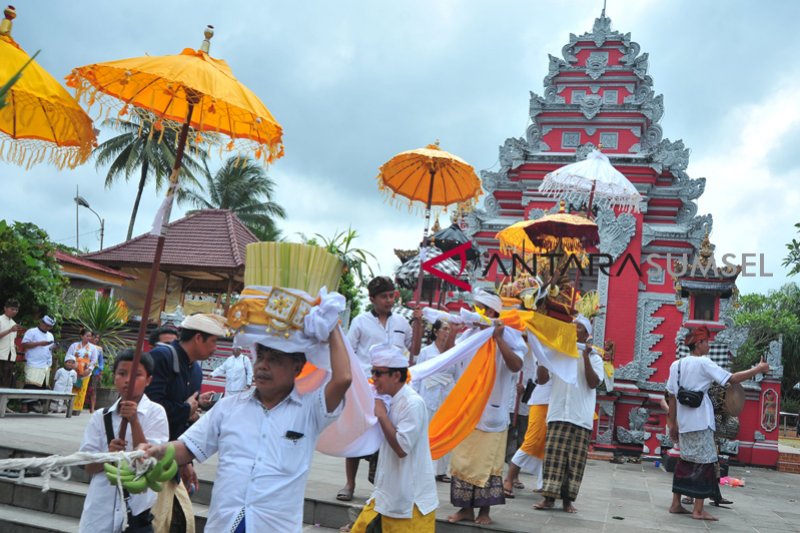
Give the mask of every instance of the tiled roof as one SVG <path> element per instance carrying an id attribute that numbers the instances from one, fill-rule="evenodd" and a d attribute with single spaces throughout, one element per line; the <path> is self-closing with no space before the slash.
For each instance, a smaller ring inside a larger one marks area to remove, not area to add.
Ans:
<path id="1" fill-rule="evenodd" d="M 125 279 L 134 280 L 138 278 L 133 275 L 117 270 L 108 267 L 85 258 L 79 257 L 57 250 L 56 249 L 55 256 L 57 261 L 62 264 L 66 263 L 105 273 Z"/>
<path id="2" fill-rule="evenodd" d="M 244 267 L 246 245 L 258 240 L 233 212 L 228 210 L 212 210 L 208 209 L 195 212 L 169 224 L 161 264 L 161 270 L 179 269 L 227 270 L 236 270 Z M 148 233 L 101 251 L 85 254 L 83 257 L 108 265 L 119 266 L 147 266 L 152 264 L 158 238 Z"/>

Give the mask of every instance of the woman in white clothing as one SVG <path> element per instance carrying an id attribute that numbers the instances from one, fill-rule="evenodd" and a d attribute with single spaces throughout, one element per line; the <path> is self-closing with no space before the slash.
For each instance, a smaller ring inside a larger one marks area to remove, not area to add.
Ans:
<path id="1" fill-rule="evenodd" d="M 450 392 L 457 378 L 457 368 L 453 366 L 418 382 L 414 382 L 413 387 L 424 400 L 428 413 L 428 420 L 432 419 L 436 412 Z M 432 326 L 430 338 L 431 342 L 421 350 L 417 360 L 418 364 L 435 357 L 447 350 L 452 329 L 449 323 L 438 319 Z M 450 478 L 446 475 L 449 465 L 449 453 L 438 460 L 434 461 L 437 481 L 450 482 Z"/>

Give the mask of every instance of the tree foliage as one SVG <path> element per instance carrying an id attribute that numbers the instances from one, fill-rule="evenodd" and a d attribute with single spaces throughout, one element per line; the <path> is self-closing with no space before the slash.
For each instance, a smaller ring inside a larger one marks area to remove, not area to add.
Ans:
<path id="1" fill-rule="evenodd" d="M 792 389 L 800 380 L 800 287 L 796 284 L 792 283 L 765 294 L 748 294 L 740 298 L 740 306 L 734 315 L 734 321 L 737 326 L 746 327 L 749 331 L 748 338 L 739 350 L 734 365 L 734 371 L 746 369 L 756 363 L 767 350 L 770 342 L 782 336 L 783 342 L 781 355 L 784 368 L 782 387 L 784 398 L 800 398 L 800 391 Z"/>
<path id="2" fill-rule="evenodd" d="M 263 165 L 252 159 L 232 157 L 225 161 L 222 167 L 213 176 L 206 165 L 204 172 L 205 184 L 204 190 L 197 187 L 183 191 L 179 197 L 180 201 L 191 204 L 200 209 L 227 209 L 233 211 L 242 222 L 262 241 L 274 241 L 281 237 L 276 225 L 276 220 L 285 218 L 285 209 L 273 200 L 275 183 L 267 174 Z"/>
<path id="3" fill-rule="evenodd" d="M 360 248 L 356 248 L 353 244 L 358 237 L 357 232 L 350 227 L 345 231 L 336 231 L 332 237 L 328 238 L 319 234 L 310 239 L 301 233 L 302 241 L 307 244 L 321 246 L 341 260 L 345 265 L 338 292 L 343 295 L 350 304 L 350 314 L 351 320 L 361 312 L 360 291 L 374 275 L 369 261 L 377 259 L 372 253 Z"/>
<path id="4" fill-rule="evenodd" d="M 62 292 L 68 285 L 67 279 L 63 276 L 54 254 L 56 250 L 45 231 L 31 223 L 16 222 L 11 225 L 0 219 L 0 305 L 11 297 L 20 301 L 20 308 L 16 322 L 30 326 L 46 313 L 58 319 L 62 314 Z"/>
<path id="5" fill-rule="evenodd" d="M 788 252 L 782 263 L 782 266 L 791 268 L 788 274 L 790 276 L 800 273 L 800 242 L 796 239 L 792 239 L 792 241 L 786 244 Z M 800 234 L 800 223 L 796 223 L 795 226 Z"/>
<path id="6" fill-rule="evenodd" d="M 95 160 L 97 168 L 108 166 L 104 187 L 109 188 L 122 178 L 127 182 L 138 168 L 139 178 L 137 193 L 132 210 L 126 240 L 131 239 L 143 191 L 149 181 L 154 181 L 157 192 L 165 185 L 175 163 L 177 144 L 177 126 L 162 126 L 161 131 L 154 129 L 155 116 L 141 110 L 141 115 L 134 116 L 130 120 L 106 119 L 102 125 L 119 130 L 120 134 L 100 144 L 94 151 Z M 190 141 L 184 153 L 179 180 L 182 186 L 199 185 L 195 175 L 202 172 L 206 156 L 205 152 L 193 150 L 191 140 L 196 137 L 190 132 L 189 137 Z"/>

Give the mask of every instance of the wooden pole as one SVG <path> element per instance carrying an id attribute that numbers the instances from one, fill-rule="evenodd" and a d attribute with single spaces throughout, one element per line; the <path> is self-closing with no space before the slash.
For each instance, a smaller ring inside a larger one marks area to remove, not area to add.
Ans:
<path id="1" fill-rule="evenodd" d="M 137 374 L 146 333 L 152 301 L 164 247 L 166 226 L 169 221 L 169 210 L 178 186 L 178 177 L 181 167 L 195 102 L 189 102 L 187 116 L 180 133 L 177 147 L 175 163 L 172 170 L 167 198 L 169 202 L 160 233 L 158 237 L 142 313 L 142 317 L 136 341 L 134 356 L 131 366 L 131 371 L 128 391 L 125 400 L 132 401 L 134 393 L 132 384 Z M 119 438 L 124 441 L 127 428 L 127 420 L 122 418 L 119 430 Z"/>

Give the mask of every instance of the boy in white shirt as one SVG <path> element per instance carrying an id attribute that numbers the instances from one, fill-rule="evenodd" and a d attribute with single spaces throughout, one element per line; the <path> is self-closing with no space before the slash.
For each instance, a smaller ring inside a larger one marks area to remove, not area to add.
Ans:
<path id="1" fill-rule="evenodd" d="M 116 356 L 114 363 L 114 384 L 121 398 L 107 409 L 99 410 L 94 413 L 85 431 L 80 451 L 95 452 L 106 452 L 129 451 L 141 444 L 161 444 L 168 441 L 169 431 L 166 414 L 162 406 L 152 401 L 144 394 L 144 390 L 151 381 L 154 363 L 149 353 L 142 353 L 136 376 L 130 376 L 134 351 L 128 348 Z M 110 532 L 117 533 L 122 532 L 123 514 L 127 513 L 129 530 L 147 531 L 152 521 L 150 510 L 157 500 L 157 494 L 149 489 L 142 493 L 123 497 L 104 475 L 102 463 L 86 465 L 86 471 L 92 476 L 81 516 L 79 528 L 80 533 Z M 119 428 L 123 417 L 128 421 L 128 439 L 124 441 L 118 438 Z M 129 389 L 133 390 L 133 401 L 126 401 Z"/>
<path id="2" fill-rule="evenodd" d="M 392 396 L 389 408 L 379 397 L 375 402 L 375 413 L 385 438 L 379 450 L 374 493 L 350 530 L 354 533 L 364 533 L 371 524 L 380 525 L 383 531 L 398 531 L 435 532 L 435 512 L 438 502 L 434 468 L 429 446 L 427 409 L 424 400 L 406 383 L 408 360 L 401 349 L 388 343 L 373 346 L 370 350 L 372 366 L 371 372 L 377 394 Z"/>
<path id="3" fill-rule="evenodd" d="M 78 378 L 75 368 L 76 362 L 74 357 L 66 357 L 64 363 L 64 367 L 58 369 L 55 374 L 55 380 L 53 388 L 54 392 L 70 393 Z M 66 412 L 64 400 L 59 400 L 52 402 L 55 412 Z"/>

